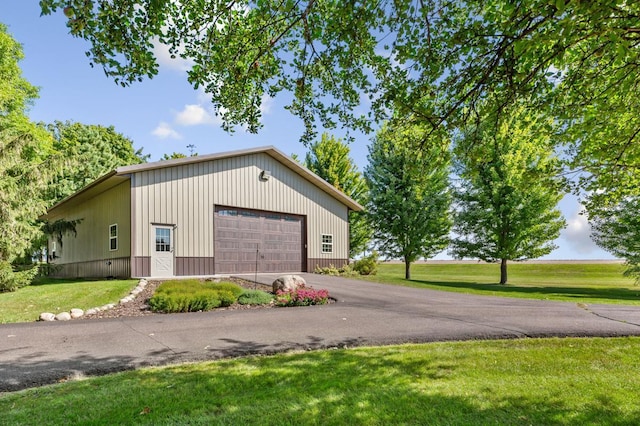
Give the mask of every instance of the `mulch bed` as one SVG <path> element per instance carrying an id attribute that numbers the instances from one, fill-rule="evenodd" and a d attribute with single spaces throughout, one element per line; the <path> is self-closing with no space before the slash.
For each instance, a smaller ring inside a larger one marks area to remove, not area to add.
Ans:
<path id="1" fill-rule="evenodd" d="M 133 301 L 123 304 L 118 304 L 113 308 L 93 314 L 80 317 L 80 319 L 114 318 L 123 317 L 136 317 L 152 315 L 162 315 L 162 313 L 153 312 L 149 307 L 148 302 L 162 281 L 155 281 L 151 280 L 147 285 L 143 291 L 137 295 Z M 254 289 L 271 292 L 272 290 L 271 286 L 235 278 L 225 278 L 224 281 L 230 281 L 248 289 Z M 220 308 L 216 310 L 237 310 L 260 309 L 271 308 L 275 305 L 241 305 L 236 303 L 228 307 Z"/>

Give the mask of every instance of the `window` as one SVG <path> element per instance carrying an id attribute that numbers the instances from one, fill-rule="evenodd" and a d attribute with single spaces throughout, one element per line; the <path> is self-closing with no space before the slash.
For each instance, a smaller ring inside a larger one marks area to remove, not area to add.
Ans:
<path id="1" fill-rule="evenodd" d="M 170 232 L 171 232 L 169 228 L 156 228 L 156 252 L 171 252 L 171 237 Z"/>
<path id="2" fill-rule="evenodd" d="M 117 250 L 118 246 L 117 240 L 118 238 L 118 233 L 117 224 L 113 224 L 109 226 L 109 243 L 110 251 L 114 251 Z"/>
<path id="3" fill-rule="evenodd" d="M 333 253 L 333 236 L 329 234 L 323 234 L 321 235 L 322 245 L 322 253 Z"/>

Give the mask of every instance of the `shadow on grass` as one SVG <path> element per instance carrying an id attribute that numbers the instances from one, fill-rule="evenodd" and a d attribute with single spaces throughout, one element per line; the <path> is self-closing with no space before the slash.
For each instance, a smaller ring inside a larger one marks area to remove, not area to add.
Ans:
<path id="1" fill-rule="evenodd" d="M 640 409 L 627 407 L 625 412 L 616 405 L 615 396 L 607 395 L 607 389 L 589 390 L 577 401 L 565 397 L 562 391 L 563 383 L 556 383 L 557 388 L 547 389 L 541 394 L 516 387 L 504 389 L 502 381 L 510 377 L 484 378 L 480 383 L 468 383 L 465 378 L 467 371 L 449 358 L 412 353 L 405 355 L 402 349 L 393 348 L 380 351 L 328 351 L 289 355 L 284 357 L 257 357 L 214 364 L 207 363 L 131 372 L 39 391 L 36 399 L 29 393 L 6 400 L 0 415 L 13 424 L 33 423 L 45 419 L 51 424 L 73 423 L 112 424 L 274 424 L 373 425 L 402 424 L 456 425 L 479 424 L 640 424 Z M 578 388 L 591 386 L 586 378 L 571 385 Z M 464 389 L 456 389 L 466 384 L 472 385 Z"/>
<path id="2" fill-rule="evenodd" d="M 488 284 L 473 282 L 449 282 L 422 280 L 408 280 L 415 285 L 419 286 L 424 285 L 434 288 L 480 291 L 490 293 L 493 295 L 501 295 L 518 297 L 518 295 L 532 295 L 539 294 L 542 298 L 546 298 L 543 296 L 557 296 L 558 298 L 593 299 L 598 299 L 616 301 L 636 301 L 640 302 L 640 286 L 637 290 L 617 287 L 601 288 L 582 287 L 536 286 L 520 286 L 512 284 L 503 285 L 497 284 Z"/>

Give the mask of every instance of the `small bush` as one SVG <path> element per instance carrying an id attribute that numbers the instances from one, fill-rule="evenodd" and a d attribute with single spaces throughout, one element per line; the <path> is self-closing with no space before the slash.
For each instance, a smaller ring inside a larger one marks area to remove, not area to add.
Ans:
<path id="1" fill-rule="evenodd" d="M 221 306 L 226 307 L 230 306 L 231 305 L 236 302 L 237 298 L 238 297 L 231 292 L 232 291 L 226 290 L 215 290 L 218 294 L 221 304 Z"/>
<path id="2" fill-rule="evenodd" d="M 234 301 L 244 292 L 244 288 L 234 283 L 228 282 L 221 282 L 217 283 L 207 282 L 203 284 L 208 288 L 212 288 L 211 289 L 220 291 L 221 290 L 228 291 L 234 295 Z"/>
<path id="3" fill-rule="evenodd" d="M 192 278 L 191 280 L 177 280 L 167 281 L 163 283 L 157 288 L 155 293 L 149 301 L 149 305 L 153 311 L 170 312 L 191 312 L 211 310 L 221 306 L 226 307 L 235 303 L 238 297 L 243 291 L 242 287 L 232 283 L 204 283 Z"/>
<path id="4" fill-rule="evenodd" d="M 297 289 L 284 291 L 281 290 L 277 292 L 275 300 L 277 306 L 289 307 L 290 306 L 300 306 L 319 305 L 328 303 L 329 294 L 327 289 L 316 290 L 311 287 L 307 287 L 301 284 Z"/>
<path id="5" fill-rule="evenodd" d="M 317 265 L 314 271 L 314 273 L 333 276 L 350 276 L 359 275 L 351 267 L 350 265 L 346 264 L 339 268 L 332 264 L 327 267 L 321 267 Z"/>
<path id="6" fill-rule="evenodd" d="M 262 305 L 271 303 L 273 299 L 273 295 L 269 293 L 263 291 L 257 290 L 245 290 L 238 298 L 238 303 L 244 305 Z"/>
<path id="7" fill-rule="evenodd" d="M 377 252 L 374 251 L 373 253 L 358 260 L 353 263 L 353 270 L 362 275 L 376 275 L 379 262 L 378 261 L 379 257 Z"/>
<path id="8" fill-rule="evenodd" d="M 39 268 L 37 266 L 27 269 L 19 271 L 15 271 L 10 263 L 6 261 L 0 261 L 0 292 L 13 292 L 20 288 L 30 285 L 38 273 Z"/>

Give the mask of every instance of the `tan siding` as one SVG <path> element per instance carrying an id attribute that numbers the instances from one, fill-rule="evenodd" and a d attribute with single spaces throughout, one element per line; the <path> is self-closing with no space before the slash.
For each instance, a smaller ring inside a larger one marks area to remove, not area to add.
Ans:
<path id="1" fill-rule="evenodd" d="M 55 264 L 62 264 L 95 261 L 129 257 L 131 253 L 131 225 L 130 203 L 131 197 L 130 182 L 126 181 L 88 200 L 78 204 L 70 203 L 56 210 L 54 215 L 50 215 L 49 220 L 54 221 L 62 218 L 66 220 L 82 219 L 81 223 L 77 225 L 77 237 L 70 235 L 64 236 L 62 248 L 57 247 Z M 109 227 L 113 224 L 118 224 L 118 249 L 111 252 L 109 245 Z"/>
<path id="2" fill-rule="evenodd" d="M 136 173 L 135 185 L 136 217 L 138 221 L 134 256 L 149 256 L 150 226 L 152 222 L 176 225 L 175 236 L 175 257 L 211 257 L 215 255 L 213 247 L 213 205 L 222 205 L 269 211 L 275 211 L 307 216 L 308 258 L 348 258 L 348 240 L 347 207 L 276 160 L 263 152 L 235 157 Z M 324 233 L 334 235 L 334 252 L 330 254 L 321 254 L 320 235 Z M 258 176 L 262 170 L 270 170 L 272 175 L 268 181 L 261 181 Z"/>

